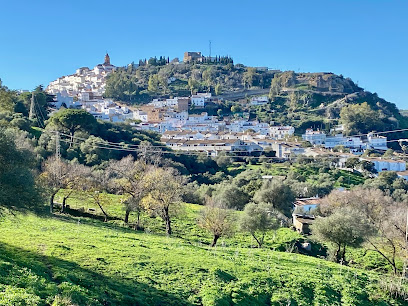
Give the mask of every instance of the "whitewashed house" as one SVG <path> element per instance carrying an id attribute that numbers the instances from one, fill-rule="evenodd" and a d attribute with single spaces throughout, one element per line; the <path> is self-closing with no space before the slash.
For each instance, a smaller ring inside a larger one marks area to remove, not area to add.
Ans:
<path id="1" fill-rule="evenodd" d="M 293 135 L 295 131 L 295 128 L 291 126 L 270 126 L 269 129 L 269 136 L 275 139 L 282 139 Z"/>
<path id="2" fill-rule="evenodd" d="M 374 167 L 377 172 L 388 171 L 392 171 L 401 172 L 406 171 L 406 162 L 401 160 L 382 159 L 380 158 L 361 158 L 361 160 L 366 160 L 372 162 L 374 165 Z"/>
<path id="3" fill-rule="evenodd" d="M 388 149 L 387 144 L 387 137 L 383 136 L 379 136 L 374 134 L 375 133 L 369 133 L 367 136 L 368 143 L 368 147 L 374 149 L 380 150 L 384 150 L 386 151 Z"/>
<path id="4" fill-rule="evenodd" d="M 315 131 L 312 129 L 307 129 L 305 133 L 305 134 L 302 135 L 302 139 L 306 141 L 308 141 L 313 145 L 321 145 L 325 143 L 326 139 L 326 134 L 323 132 L 319 130 Z"/>

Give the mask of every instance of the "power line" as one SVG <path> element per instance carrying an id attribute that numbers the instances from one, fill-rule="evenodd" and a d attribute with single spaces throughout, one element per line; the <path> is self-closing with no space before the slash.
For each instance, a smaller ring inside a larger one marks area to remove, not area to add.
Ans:
<path id="1" fill-rule="evenodd" d="M 160 146 L 156 146 L 152 145 L 151 149 L 145 150 L 147 154 L 148 153 L 172 154 L 175 155 L 187 155 L 191 156 L 196 155 L 202 155 L 209 156 L 208 153 L 202 151 L 215 151 L 213 150 L 204 150 L 207 148 L 203 147 L 201 151 L 193 151 L 177 150 L 177 148 L 173 148 L 166 145 Z M 134 152 L 141 152 L 137 148 L 143 147 L 146 149 L 143 145 L 134 145 L 130 144 L 118 143 L 106 141 L 100 141 L 96 140 L 92 145 L 97 148 L 104 149 L 121 151 Z M 238 150 L 234 151 L 230 151 L 227 153 L 245 153 L 264 152 L 264 150 Z M 80 137 L 68 135 L 69 134 L 59 133 L 62 135 L 68 137 L 72 139 L 77 139 L 82 141 L 86 141 L 88 139 Z M 255 156 L 231 156 L 229 155 L 225 157 L 232 158 L 260 158 Z M 178 151 L 172 151 L 154 150 L 154 148 L 160 148 L 175 149 Z M 381 132 L 383 133 L 404 131 L 408 129 L 401 129 L 399 130 L 393 130 Z M 386 143 L 393 142 L 399 142 L 404 139 L 398 139 L 394 140 L 387 140 Z M 268 157 L 264 156 L 263 158 L 274 159 L 283 159 L 278 157 Z M 71 143 L 71 141 L 67 141 L 61 139 L 61 141 Z M 356 137 L 354 136 L 347 136 L 350 137 Z M 363 135 L 368 135 L 366 134 L 360 134 Z M 340 158 L 338 157 L 332 157 L 335 158 Z"/>

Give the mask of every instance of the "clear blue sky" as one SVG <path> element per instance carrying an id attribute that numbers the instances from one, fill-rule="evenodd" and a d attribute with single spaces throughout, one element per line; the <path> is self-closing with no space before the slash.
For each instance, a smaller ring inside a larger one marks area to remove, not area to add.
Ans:
<path id="1" fill-rule="evenodd" d="M 232 1 L 227 0 L 219 1 L 123 1 L 86 0 L 54 1 L 45 0 L 31 1 L 3 1 L 0 10 L 0 77 L 5 85 L 14 89 L 32 89 L 39 84 L 45 85 L 60 76 L 74 73 L 76 68 L 83 66 L 92 67 L 103 61 L 105 50 L 109 52 L 113 64 L 119 66 L 144 58 L 163 55 L 182 58 L 183 51 L 200 51 L 208 55 L 208 40 L 212 41 L 212 55 L 231 55 L 236 63 L 307 72 L 329 71 L 350 77 L 365 89 L 374 92 L 403 108 L 408 109 L 408 59 L 408 1 L 347 0 L 301 1 L 246 0 Z"/>

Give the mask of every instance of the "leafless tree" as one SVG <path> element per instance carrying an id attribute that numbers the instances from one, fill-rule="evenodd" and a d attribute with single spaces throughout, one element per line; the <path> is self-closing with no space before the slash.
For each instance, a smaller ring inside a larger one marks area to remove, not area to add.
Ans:
<path id="1" fill-rule="evenodd" d="M 108 174 L 111 178 L 110 183 L 111 187 L 119 193 L 124 195 L 128 195 L 128 198 L 123 201 L 125 208 L 125 216 L 124 220 L 127 224 L 129 221 L 129 216 L 131 212 L 136 212 L 137 216 L 137 223 L 136 227 L 140 228 L 140 217 L 143 207 L 141 201 L 148 191 L 145 179 L 148 173 L 154 169 L 155 167 L 146 163 L 143 159 L 136 161 L 130 155 L 118 161 L 110 161 L 109 165 L 107 168 Z"/>
<path id="2" fill-rule="evenodd" d="M 225 204 L 212 198 L 207 198 L 205 208 L 204 208 L 198 221 L 199 226 L 205 229 L 210 232 L 213 236 L 213 240 L 210 247 L 215 247 L 218 240 L 221 237 L 232 233 L 234 224 L 232 210 L 227 208 Z"/>
<path id="3" fill-rule="evenodd" d="M 68 195 L 65 195 L 63 201 L 63 210 L 65 207 L 66 199 L 73 193 L 71 192 L 81 185 L 83 180 L 90 172 L 89 168 L 82 165 L 69 163 L 66 161 L 61 159 L 57 159 L 54 155 L 45 161 L 43 165 L 43 171 L 40 176 L 40 180 L 47 191 L 48 189 L 49 196 L 49 200 L 50 212 L 53 213 L 55 195 L 62 189 L 68 189 L 72 190 L 68 192 Z"/>

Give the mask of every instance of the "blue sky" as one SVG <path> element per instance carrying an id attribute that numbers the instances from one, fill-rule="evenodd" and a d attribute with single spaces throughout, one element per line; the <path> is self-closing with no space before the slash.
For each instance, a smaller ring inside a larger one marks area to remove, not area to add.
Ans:
<path id="1" fill-rule="evenodd" d="M 346 0 L 304 1 L 243 0 L 237 1 L 123 1 L 86 0 L 54 1 L 43 0 L 33 1 L 3 1 L 0 10 L 0 77 L 5 85 L 14 89 L 32 89 L 39 84 L 47 85 L 51 81 L 63 75 L 74 73 L 76 68 L 83 66 L 92 67 L 103 61 L 105 50 L 109 52 L 112 64 L 120 66 L 142 58 L 163 55 L 182 58 L 183 51 L 200 51 L 208 55 L 208 41 L 212 40 L 212 55 L 231 55 L 236 63 L 306 72 L 330 71 L 351 78 L 361 86 L 396 104 L 401 108 L 408 108 L 407 76 L 408 70 L 408 1 Z"/>

